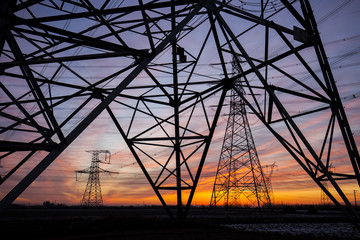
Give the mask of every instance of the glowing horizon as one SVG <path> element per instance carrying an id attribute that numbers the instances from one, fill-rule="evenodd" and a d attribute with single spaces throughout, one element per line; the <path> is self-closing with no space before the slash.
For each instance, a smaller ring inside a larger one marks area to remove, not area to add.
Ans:
<path id="1" fill-rule="evenodd" d="M 91 155 L 85 150 L 109 150 L 112 154 L 111 165 L 102 164 L 101 167 L 107 170 L 120 172 L 112 175 L 101 174 L 101 187 L 104 205 L 157 205 L 161 204 L 145 177 L 115 126 L 111 121 L 107 113 L 103 112 L 55 161 L 14 203 L 23 204 L 41 204 L 47 200 L 68 205 L 78 205 L 82 197 L 88 176 L 84 173 L 79 181 L 75 181 L 75 171 L 90 167 Z M 360 63 L 359 50 L 359 42 L 360 30 L 352 25 L 360 20 L 360 5 L 356 2 L 346 6 L 333 15 L 326 15 L 339 5 L 339 1 L 319 1 L 313 5 L 315 16 L 319 19 L 325 18 L 327 24 L 320 24 L 319 29 L 330 61 L 333 65 L 333 73 L 339 87 L 339 92 L 345 104 L 345 108 L 356 142 L 360 144 L 360 118 L 359 82 L 360 69 L 356 66 Z M 249 112 L 249 119 L 257 151 L 262 165 L 276 164 L 272 177 L 272 186 L 274 197 L 274 204 L 320 204 L 321 190 L 299 165 L 256 118 Z M 225 128 L 226 124 L 226 107 L 218 123 L 193 201 L 193 205 L 205 205 L 209 204 Z M 323 123 L 328 121 L 329 116 L 320 112 L 312 121 L 302 118 L 296 119 L 305 130 L 305 134 L 310 135 L 313 142 L 319 141 L 324 136 L 319 135 L 320 129 L 326 127 Z M 19 171 L 19 175 L 11 177 L 5 184 L 4 189 L 10 189 L 21 175 L 25 175 L 45 154 L 36 152 L 33 163 L 27 163 Z M 82 74 L 88 74 L 92 77 L 101 76 L 101 70 L 106 64 L 115 65 L 106 60 L 96 68 L 92 66 L 97 61 L 88 61 L 89 66 L 81 66 Z M 337 160 L 335 170 L 348 171 L 348 165 L 344 166 L 341 160 L 347 155 L 346 150 L 342 145 L 332 150 Z M 353 191 L 359 188 L 356 182 L 344 183 L 341 187 L 353 203 Z M 168 204 L 176 204 L 176 191 L 164 194 Z M 14 166 L 15 162 L 4 162 L 0 174 Z M 154 152 L 154 156 L 161 162 L 167 157 L 161 152 Z M 296 102 L 291 105 L 294 112 L 299 112 L 300 104 Z M 140 117 L 137 123 L 140 127 L 149 123 Z M 150 174 L 156 170 L 156 164 L 149 162 L 145 163 L 154 168 L 149 170 Z M 119 106 L 118 113 L 120 121 L 129 116 L 123 116 Z M 214 53 L 209 50 L 206 55 L 210 59 Z M 194 123 L 193 128 L 202 127 L 199 123 Z M 146 81 L 145 76 L 140 74 L 139 79 Z M 71 81 L 69 76 L 64 76 L 65 81 Z M 241 203 L 247 204 L 246 200 L 242 198 Z M 195 153 L 194 158 L 199 157 L 199 153 Z M 248 43 L 255 45 L 256 41 Z M 155 110 L 161 112 L 163 108 Z M 339 61 L 346 56 L 345 60 Z M 284 65 L 291 63 L 280 63 Z"/>

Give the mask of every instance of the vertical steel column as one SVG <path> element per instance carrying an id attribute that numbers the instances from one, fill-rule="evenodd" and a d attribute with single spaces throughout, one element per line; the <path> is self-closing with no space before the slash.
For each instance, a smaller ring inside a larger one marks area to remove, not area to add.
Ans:
<path id="1" fill-rule="evenodd" d="M 174 147 L 176 163 L 176 181 L 177 203 L 177 216 L 178 220 L 183 219 L 182 198 L 181 169 L 181 157 L 180 153 L 181 149 L 180 144 L 179 113 L 179 109 L 180 105 L 178 91 L 178 79 L 177 56 L 177 37 L 175 36 L 171 42 L 172 52 L 173 79 L 173 94 L 174 94 L 172 103 L 174 110 L 174 114 L 175 140 Z M 171 15 L 172 13 L 171 22 L 171 30 L 175 29 L 176 25 L 175 6 L 176 5 L 172 4 L 171 9 Z M 171 0 L 173 4 L 175 0 Z"/>

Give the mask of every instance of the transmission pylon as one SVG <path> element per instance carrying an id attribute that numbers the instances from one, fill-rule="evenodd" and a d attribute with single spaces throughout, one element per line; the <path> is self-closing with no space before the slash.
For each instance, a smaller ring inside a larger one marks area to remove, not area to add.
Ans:
<path id="1" fill-rule="evenodd" d="M 320 197 L 320 204 L 323 206 L 327 206 L 333 203 L 332 202 L 331 200 L 324 190 L 321 190 Z M 323 184 L 325 189 L 328 191 L 329 191 L 329 186 L 328 182 L 324 182 Z M 332 163 L 329 167 L 329 171 L 334 172 L 335 170 L 335 169 L 332 165 Z"/>
<path id="2" fill-rule="evenodd" d="M 211 207 L 216 207 L 223 199 L 225 208 L 241 206 L 241 196 L 244 196 L 248 201 L 250 206 L 265 207 L 271 207 L 271 200 L 265 176 L 262 169 L 253 138 L 247 116 L 246 109 L 246 105 L 239 94 L 235 90 L 231 90 L 230 103 L 230 109 L 221 152 L 212 193 L 210 204 Z M 241 85 L 241 79 L 239 78 L 234 81 L 235 88 L 242 94 L 246 94 Z M 235 75 L 239 75 L 241 71 L 240 66 L 237 65 L 238 61 L 233 61 L 233 68 Z"/>
<path id="3" fill-rule="evenodd" d="M 0 212 L 8 206 L 80 136 L 103 113 L 122 137 L 160 202 L 171 217 L 184 218 L 189 211 L 206 159 L 227 91 L 233 88 L 243 100 L 249 109 L 278 141 L 304 171 L 353 222 L 359 222 L 360 218 L 349 201 L 349 194 L 343 191 L 345 185 L 360 185 L 360 157 L 329 63 L 330 58 L 326 55 L 309 0 L 277 0 L 271 1 L 159 0 L 120 1 L 116 3 L 105 0 L 63 1 L 25 1 L 2 0 L 0 4 L 0 95 L 0 144 L 2 171 Z M 243 71 L 237 76 L 231 76 L 231 60 L 233 56 L 241 56 Z M 333 161 L 335 165 L 347 166 L 333 174 L 328 168 Z M 242 88 L 245 94 L 234 87 L 233 80 L 243 78 Z M 324 188 L 323 182 L 327 182 L 336 190 L 331 193 Z M 168 206 L 176 204 L 176 216 Z M 314 138 L 313 128 L 315 121 L 318 135 Z M 341 59 L 354 54 L 345 54 Z M 339 147 L 345 151 L 335 151 Z M 34 166 L 28 171 L 27 166 Z"/>
<path id="4" fill-rule="evenodd" d="M 331 204 L 332 202 L 331 200 L 326 193 L 322 190 L 321 189 L 320 198 L 320 203 L 322 206 L 326 206 Z M 325 189 L 329 190 L 328 187 L 328 183 L 326 182 L 323 183 Z"/>
<path id="5" fill-rule="evenodd" d="M 269 197 L 273 206 L 274 203 L 274 196 L 273 191 L 272 184 L 271 180 L 274 168 L 278 166 L 274 163 L 267 165 L 262 165 L 262 167 L 264 174 L 266 185 Z M 268 170 L 269 169 L 271 170 Z"/>
<path id="6" fill-rule="evenodd" d="M 100 182 L 100 173 L 116 173 L 118 172 L 113 172 L 100 168 L 98 164 L 103 163 L 110 164 L 110 160 L 111 156 L 110 152 L 107 150 L 91 150 L 87 152 L 92 154 L 91 165 L 90 167 L 83 170 L 76 171 L 76 180 L 78 179 L 77 176 L 78 173 L 84 173 L 89 174 L 87 184 L 81 201 L 81 205 L 89 207 L 96 207 L 103 206 L 103 201 Z M 99 155 L 103 153 L 105 155 L 104 160 L 100 160 Z"/>

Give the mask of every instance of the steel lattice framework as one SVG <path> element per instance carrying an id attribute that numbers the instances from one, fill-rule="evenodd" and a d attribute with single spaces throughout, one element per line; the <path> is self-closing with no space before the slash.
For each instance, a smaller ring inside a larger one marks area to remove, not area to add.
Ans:
<path id="1" fill-rule="evenodd" d="M 233 88 L 230 92 L 230 109 L 222 147 L 214 184 L 210 202 L 210 207 L 215 207 L 221 204 L 223 200 L 225 208 L 232 207 L 236 207 L 241 206 L 241 196 L 244 196 L 248 201 L 247 205 L 258 207 L 271 207 L 271 203 L 270 190 L 268 186 L 270 179 L 266 179 L 258 156 L 248 120 L 246 109 L 246 105 L 241 96 Z M 242 87 L 243 83 L 240 78 L 234 81 L 234 86 L 243 96 L 245 92 Z M 241 67 L 237 65 L 241 60 L 233 61 L 233 68 L 234 74 L 238 75 L 242 72 Z"/>
<path id="2" fill-rule="evenodd" d="M 337 205 L 346 204 L 350 210 L 343 209 L 356 223 L 359 219 L 341 188 L 340 182 L 359 181 L 359 154 L 336 87 L 309 2 L 305 0 L 293 1 L 259 1 L 250 9 L 242 8 L 240 1 L 193 0 L 174 1 L 156 0 L 122 1 L 117 4 L 107 0 L 101 1 L 81 0 L 77 1 L 33 0 L 21 1 L 3 0 L 0 4 L 0 47 L 1 51 L 0 68 L 1 79 L 0 128 L 1 137 L 0 146 L 2 164 L 11 163 L 12 169 L 2 174 L 1 185 L 7 182 L 11 175 L 16 175 L 23 165 L 37 156 L 38 150 L 47 154 L 5 194 L 0 204 L 2 210 L 18 197 L 103 111 L 107 112 L 119 131 L 159 199 L 169 214 L 173 216 L 164 197 L 168 193 L 175 193 L 177 200 L 177 218 L 186 217 L 196 189 L 226 93 L 232 87 L 235 79 L 243 78 L 245 95 L 238 93 L 249 108 L 278 140 L 304 170 Z M 324 133 L 322 139 L 313 139 L 307 130 L 305 122 L 314 121 L 321 116 L 327 116 L 328 124 L 320 127 Z M 231 58 L 238 55 L 244 60 L 242 73 L 237 76 L 231 76 Z M 342 160 L 349 168 L 341 172 L 334 173 L 329 171 L 329 164 Z M 347 153 L 346 159 L 338 159 L 331 150 L 340 145 Z M 289 62 L 305 73 L 300 76 L 281 66 Z M 332 185 L 336 191 L 331 194 L 323 185 L 324 180 Z M 255 46 L 253 41 L 242 41 L 252 35 L 261 43 Z M 153 156 L 152 151 L 160 152 L 167 157 L 158 158 Z M 95 66 L 90 74 L 80 66 Z M 298 102 L 297 113 L 291 112 L 293 102 Z M 148 172 L 154 165 L 157 171 Z M 119 118 L 130 113 L 130 118 Z M 269 78 L 276 75 L 275 81 Z"/>
<path id="3" fill-rule="evenodd" d="M 116 172 L 111 172 L 107 170 L 100 168 L 99 164 L 102 163 L 110 164 L 110 160 L 111 154 L 108 150 L 93 150 L 89 151 L 86 151 L 92 154 L 91 164 L 90 167 L 85 169 L 76 171 L 76 181 L 77 179 L 77 174 L 85 173 L 89 175 L 86 187 L 81 201 L 81 205 L 89 207 L 98 207 L 103 206 L 103 201 L 100 182 L 100 173 L 118 173 Z M 104 160 L 100 160 L 99 154 L 104 154 Z"/>

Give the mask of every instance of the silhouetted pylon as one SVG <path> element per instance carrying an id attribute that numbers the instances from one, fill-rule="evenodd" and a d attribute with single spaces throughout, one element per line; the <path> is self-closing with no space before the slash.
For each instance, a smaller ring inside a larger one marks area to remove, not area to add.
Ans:
<path id="1" fill-rule="evenodd" d="M 236 91 L 231 90 L 230 109 L 227 125 L 217 170 L 210 203 L 211 208 L 216 206 L 223 199 L 225 207 L 240 206 L 240 196 L 246 197 L 252 206 L 263 207 L 271 207 L 271 200 L 268 189 L 267 182 L 262 169 L 253 139 L 246 112 L 245 103 Z M 235 86 L 243 95 L 245 93 L 241 86 L 241 80 L 240 78 L 233 82 Z M 233 61 L 233 69 L 236 75 L 241 73 L 240 65 L 237 65 L 238 61 Z"/>
<path id="2" fill-rule="evenodd" d="M 92 150 L 90 151 L 86 151 L 92 154 L 91 166 L 83 170 L 76 171 L 76 174 L 81 173 L 85 173 L 89 174 L 88 181 L 81 201 L 81 205 L 91 207 L 96 207 L 103 206 L 103 202 L 100 183 L 100 173 L 118 173 L 116 172 L 112 172 L 103 169 L 99 167 L 99 164 L 102 163 L 110 164 L 110 152 L 107 150 Z M 102 153 L 106 154 L 104 160 L 100 160 L 99 155 Z M 78 179 L 77 177 L 76 175 L 76 179 Z"/>

